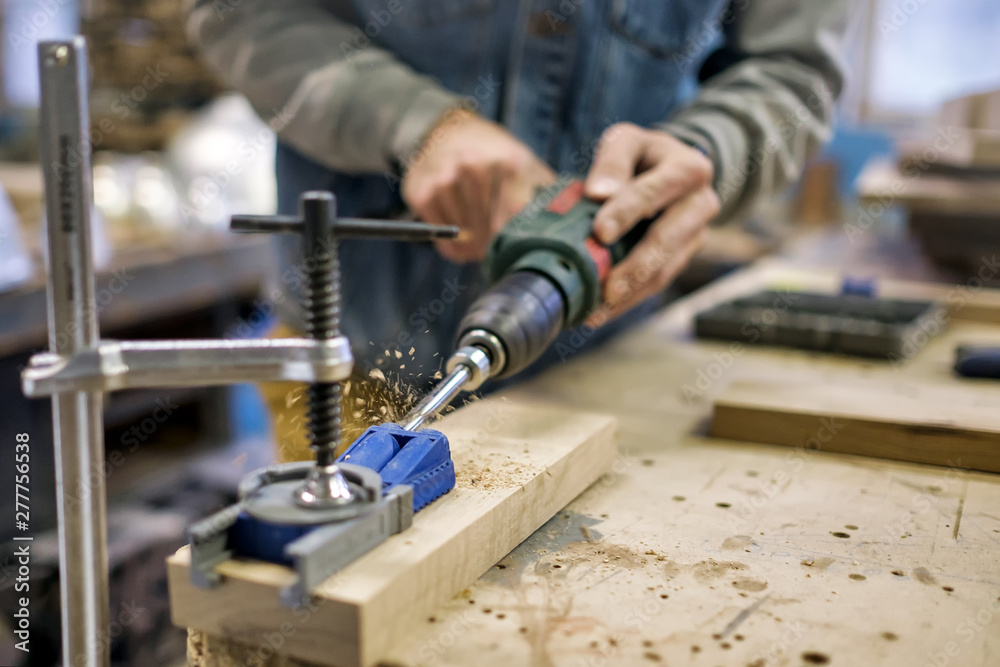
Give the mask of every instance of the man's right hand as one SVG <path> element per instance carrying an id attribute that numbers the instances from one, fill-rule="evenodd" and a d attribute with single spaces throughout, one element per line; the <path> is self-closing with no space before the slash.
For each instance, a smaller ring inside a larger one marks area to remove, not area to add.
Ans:
<path id="1" fill-rule="evenodd" d="M 457 226 L 462 230 L 458 240 L 437 241 L 439 252 L 453 262 L 482 261 L 492 239 L 508 220 L 533 199 L 537 189 L 555 182 L 556 174 L 527 147 L 499 125 L 465 110 L 456 110 L 447 113 L 431 132 L 405 174 L 402 191 L 404 201 L 423 221 Z"/>

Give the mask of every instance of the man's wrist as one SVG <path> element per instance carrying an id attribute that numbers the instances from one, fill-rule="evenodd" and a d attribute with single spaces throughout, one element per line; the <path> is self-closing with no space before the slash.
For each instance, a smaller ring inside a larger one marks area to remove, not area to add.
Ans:
<path id="1" fill-rule="evenodd" d="M 721 153 L 713 138 L 705 133 L 686 125 L 668 123 L 659 128 L 683 143 L 693 148 L 708 158 L 712 165 L 712 187 L 716 194 L 720 195 L 720 184 L 725 167 L 721 163 Z"/>

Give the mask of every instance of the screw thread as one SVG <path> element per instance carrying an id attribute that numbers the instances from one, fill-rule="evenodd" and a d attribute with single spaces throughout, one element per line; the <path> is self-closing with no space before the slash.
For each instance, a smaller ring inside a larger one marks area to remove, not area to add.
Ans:
<path id="1" fill-rule="evenodd" d="M 307 258 L 307 276 L 304 306 L 307 336 L 317 340 L 328 340 L 340 336 L 341 307 L 340 284 L 340 271 L 336 240 L 329 238 L 321 241 L 312 257 Z M 312 441 L 311 446 L 315 453 L 318 466 L 326 466 L 334 463 L 337 448 L 342 438 L 342 388 L 340 383 L 312 383 L 307 390 L 307 420 Z"/>

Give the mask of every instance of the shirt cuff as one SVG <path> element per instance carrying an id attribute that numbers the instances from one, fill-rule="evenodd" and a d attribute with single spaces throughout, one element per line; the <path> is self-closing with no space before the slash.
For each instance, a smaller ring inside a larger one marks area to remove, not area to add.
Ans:
<path id="1" fill-rule="evenodd" d="M 464 98 L 439 88 L 430 86 L 421 89 L 407 106 L 407 110 L 398 121 L 390 143 L 388 159 L 398 174 L 405 172 L 405 167 L 415 159 L 427 136 L 445 114 L 451 110 L 462 106 Z"/>
<path id="2" fill-rule="evenodd" d="M 707 155 L 713 163 L 713 188 L 719 197 L 722 208 L 716 220 L 723 221 L 733 216 L 748 199 L 747 192 L 748 175 L 752 172 L 748 153 L 749 141 L 742 126 L 727 113 L 708 109 L 701 109 L 682 114 L 659 128 L 683 142 L 693 146 Z"/>

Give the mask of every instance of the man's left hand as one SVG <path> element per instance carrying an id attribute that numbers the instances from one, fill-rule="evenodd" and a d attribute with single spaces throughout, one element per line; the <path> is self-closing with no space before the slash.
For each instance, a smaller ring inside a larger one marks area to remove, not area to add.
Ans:
<path id="1" fill-rule="evenodd" d="M 657 216 L 645 235 L 624 260 L 611 271 L 604 287 L 604 306 L 588 318 L 587 325 L 599 326 L 625 312 L 666 287 L 685 266 L 704 241 L 707 225 L 720 212 L 720 201 L 712 187 L 713 165 L 705 155 L 663 131 L 645 129 L 627 122 L 609 127 L 603 135 L 585 185 L 586 195 L 604 203 L 597 214 L 594 225 L 595 236 L 605 244 L 614 243 L 640 221 L 653 216 Z"/>

